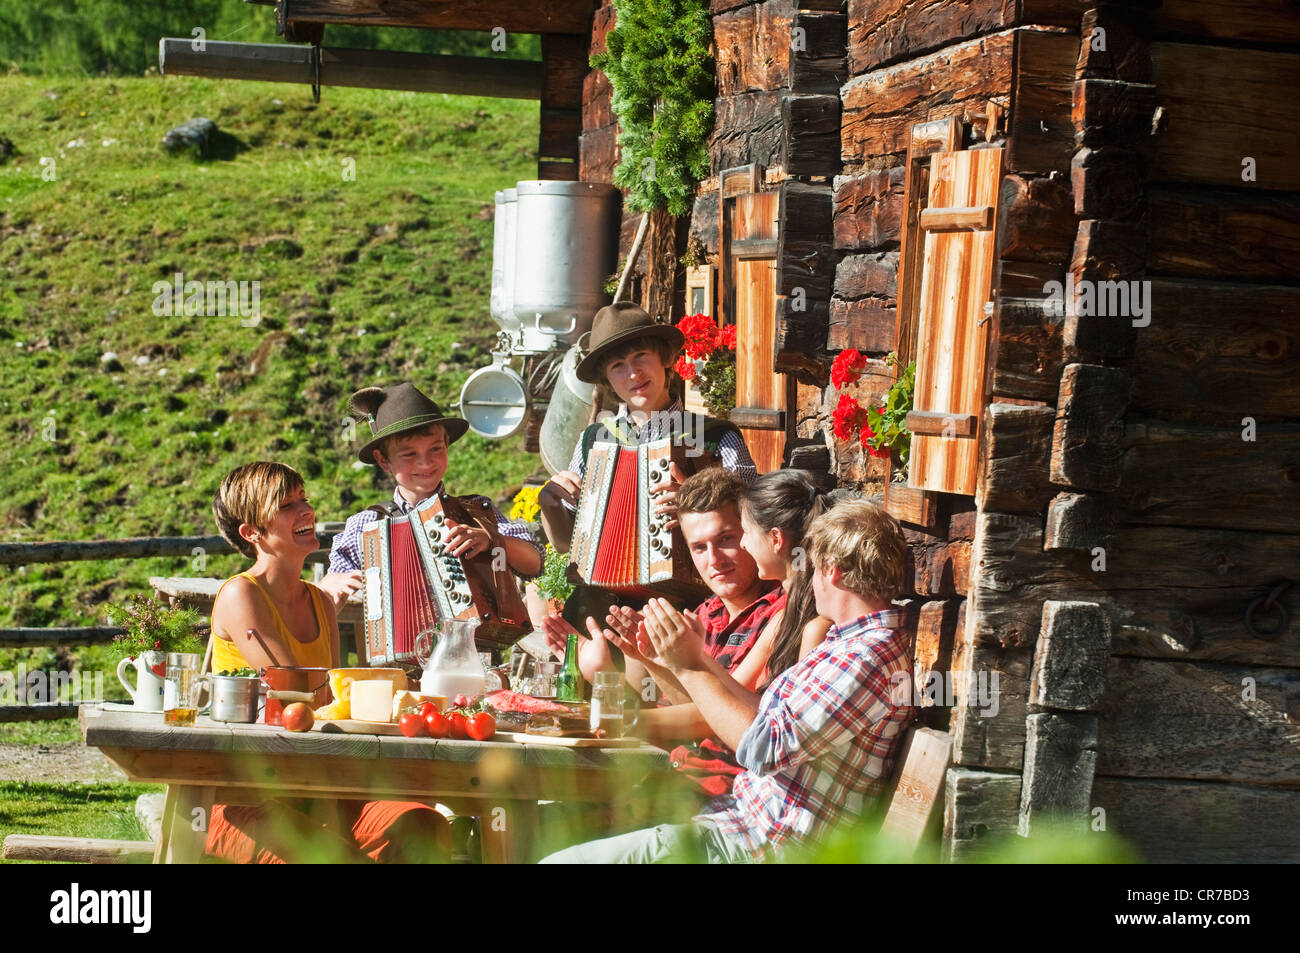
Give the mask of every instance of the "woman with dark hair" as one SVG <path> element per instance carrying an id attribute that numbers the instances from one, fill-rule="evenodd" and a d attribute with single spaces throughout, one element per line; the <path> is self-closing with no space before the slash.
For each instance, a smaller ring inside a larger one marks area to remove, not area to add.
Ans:
<path id="1" fill-rule="evenodd" d="M 759 477 L 749 488 L 742 501 L 741 516 L 744 535 L 740 544 L 757 562 L 760 578 L 780 581 L 786 594 L 785 608 L 778 619 L 772 620 L 777 629 L 762 684 L 766 684 L 804 657 L 825 639 L 832 622 L 817 614 L 811 582 L 812 569 L 805 556 L 804 541 L 814 520 L 828 509 L 825 498 L 806 470 L 778 470 Z"/>

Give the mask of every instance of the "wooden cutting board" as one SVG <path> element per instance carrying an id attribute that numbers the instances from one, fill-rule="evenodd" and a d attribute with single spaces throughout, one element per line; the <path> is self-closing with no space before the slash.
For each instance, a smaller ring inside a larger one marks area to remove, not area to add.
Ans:
<path id="1" fill-rule="evenodd" d="M 314 723 L 311 730 L 326 733 L 339 733 L 381 735 L 401 735 L 400 726 L 395 723 L 383 723 L 364 721 L 352 719 L 336 719 L 334 720 L 319 720 Z"/>

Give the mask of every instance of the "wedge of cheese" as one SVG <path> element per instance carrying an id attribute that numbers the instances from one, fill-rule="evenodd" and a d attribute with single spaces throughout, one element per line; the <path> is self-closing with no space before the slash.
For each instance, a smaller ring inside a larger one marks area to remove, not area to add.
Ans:
<path id="1" fill-rule="evenodd" d="M 392 683 L 394 692 L 409 689 L 409 681 L 404 671 L 397 668 L 341 668 L 329 670 L 328 675 L 331 691 L 335 701 L 350 701 L 351 686 L 354 681 L 365 680 L 388 679 Z"/>
<path id="2" fill-rule="evenodd" d="M 314 711 L 314 718 L 319 721 L 326 720 L 345 720 L 351 717 L 349 700 L 337 700 Z"/>
<path id="3" fill-rule="evenodd" d="M 393 700 L 392 717 L 394 721 L 398 720 L 402 711 L 414 708 L 425 702 L 432 702 L 440 712 L 445 708 L 447 700 L 441 696 L 434 695 L 411 691 L 400 691 L 395 693 Z"/>

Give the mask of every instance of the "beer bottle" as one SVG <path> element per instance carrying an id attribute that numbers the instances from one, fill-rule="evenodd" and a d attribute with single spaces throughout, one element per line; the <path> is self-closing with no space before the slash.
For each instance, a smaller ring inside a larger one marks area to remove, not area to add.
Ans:
<path id="1" fill-rule="evenodd" d="M 560 702 L 583 702 L 584 681 L 578 665 L 578 633 L 570 632 L 567 637 L 565 655 L 562 668 L 556 679 L 556 700 Z"/>

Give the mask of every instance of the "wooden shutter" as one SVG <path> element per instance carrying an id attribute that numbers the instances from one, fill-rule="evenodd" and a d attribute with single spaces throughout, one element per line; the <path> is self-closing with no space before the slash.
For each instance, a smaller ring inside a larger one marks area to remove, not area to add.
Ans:
<path id="1" fill-rule="evenodd" d="M 719 303 L 724 324 L 733 323 L 737 326 L 737 405 L 730 418 L 741 430 L 759 473 L 779 469 L 783 461 L 792 378 L 775 370 L 776 278 L 779 193 L 755 191 L 763 176 L 754 166 L 722 173 Z"/>
<path id="2" fill-rule="evenodd" d="M 975 493 L 979 428 L 985 400 L 985 377 L 998 192 L 1001 178 L 1002 149 L 937 152 L 931 157 L 927 208 L 920 210 L 918 228 L 923 237 L 920 285 L 916 301 L 916 372 L 913 411 L 906 420 L 912 436 L 908 485 L 914 488 L 970 495 Z"/>

